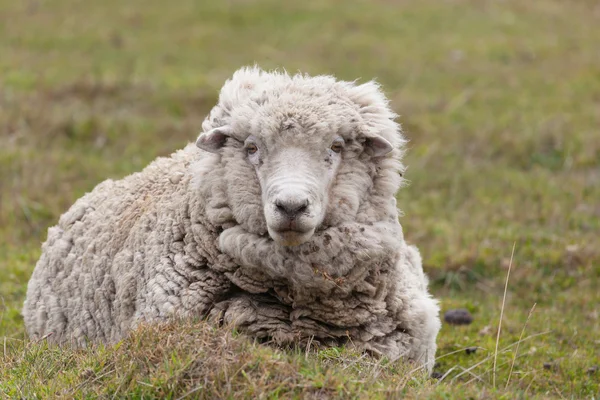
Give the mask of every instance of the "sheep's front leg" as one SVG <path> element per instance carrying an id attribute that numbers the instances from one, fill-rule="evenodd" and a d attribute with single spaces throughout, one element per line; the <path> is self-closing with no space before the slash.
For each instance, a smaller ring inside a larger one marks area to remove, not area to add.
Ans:
<path id="1" fill-rule="evenodd" d="M 299 259 L 312 265 L 317 265 L 325 273 L 333 277 L 341 277 L 346 275 L 354 268 L 362 266 L 369 268 L 392 263 L 398 258 L 399 253 L 404 245 L 402 231 L 399 224 L 381 222 L 369 224 L 351 222 L 328 228 L 315 234 L 310 241 L 294 248 L 286 248 L 287 254 L 293 254 Z"/>
<path id="2" fill-rule="evenodd" d="M 384 223 L 367 224 L 353 223 L 346 223 L 339 226 L 329 228 L 317 233 L 306 243 L 293 247 L 283 247 L 269 238 L 249 233 L 239 226 L 225 230 L 220 237 L 220 247 L 223 252 L 231 257 L 244 269 L 252 268 L 259 274 L 266 275 L 272 279 L 298 280 L 304 281 L 309 287 L 316 269 L 326 278 L 341 278 L 352 272 L 355 266 L 366 271 L 373 266 L 392 268 L 404 245 L 400 224 Z"/>

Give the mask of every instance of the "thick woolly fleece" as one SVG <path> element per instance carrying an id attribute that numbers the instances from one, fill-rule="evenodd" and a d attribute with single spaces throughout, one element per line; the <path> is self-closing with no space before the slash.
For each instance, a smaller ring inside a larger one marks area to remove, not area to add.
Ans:
<path id="1" fill-rule="evenodd" d="M 291 344 L 311 339 L 327 345 L 348 344 L 396 359 L 402 357 L 432 370 L 436 348 L 435 340 L 440 327 L 438 304 L 430 295 L 417 248 L 405 244 L 394 197 L 402 182 L 400 157 L 404 140 L 379 86 L 371 82 L 361 85 L 340 81 L 328 76 L 309 77 L 247 68 L 239 70 L 222 88 L 219 101 L 203 124 L 204 132 L 228 123 L 238 137 L 229 141 L 219 154 L 207 153 L 191 145 L 119 181 L 107 180 L 77 201 L 48 232 L 48 237 L 29 284 L 23 313 L 27 330 L 32 339 L 47 337 L 49 341 L 84 346 L 91 341 L 116 342 L 142 321 L 161 321 L 175 317 L 201 316 L 217 323 L 231 323 L 253 336 Z M 324 129 L 337 131 L 349 143 L 329 194 L 326 218 L 309 242 L 293 247 L 283 247 L 268 237 L 258 178 L 246 159 L 240 142 L 257 129 L 276 131 L 290 114 L 307 123 L 306 135 L 316 135 Z M 366 149 L 366 140 L 375 133 L 393 144 L 394 150 L 385 157 L 372 157 Z"/>

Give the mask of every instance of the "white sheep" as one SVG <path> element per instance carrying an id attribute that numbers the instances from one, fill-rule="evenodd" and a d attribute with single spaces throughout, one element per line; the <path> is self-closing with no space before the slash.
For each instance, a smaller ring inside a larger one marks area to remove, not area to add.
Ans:
<path id="1" fill-rule="evenodd" d="M 142 171 L 117 181 L 107 180 L 77 201 L 50 231 L 30 281 L 23 310 L 26 328 L 31 338 L 84 346 L 89 342 L 116 342 L 142 321 L 162 321 L 175 317 L 201 316 L 217 323 L 231 323 L 256 338 L 269 338 L 280 343 L 296 343 L 311 339 L 326 345 L 347 344 L 396 359 L 403 357 L 432 370 L 440 322 L 437 302 L 429 296 L 418 250 L 404 242 L 394 195 L 401 185 L 403 136 L 383 94 L 374 82 L 358 85 L 325 76 L 313 77 L 263 71 L 255 67 L 239 69 L 221 90 L 219 101 L 203 124 L 196 146 L 190 145 L 167 158 L 158 158 Z"/>

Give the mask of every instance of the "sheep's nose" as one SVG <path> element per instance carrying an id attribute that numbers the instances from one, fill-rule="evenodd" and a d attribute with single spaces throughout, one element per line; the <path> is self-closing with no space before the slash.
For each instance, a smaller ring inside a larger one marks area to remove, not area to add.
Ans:
<path id="1" fill-rule="evenodd" d="M 308 199 L 304 198 L 300 198 L 298 199 L 288 199 L 284 200 L 280 199 L 275 201 L 275 206 L 277 211 L 284 216 L 289 219 L 293 219 L 300 214 L 307 211 L 309 204 Z"/>

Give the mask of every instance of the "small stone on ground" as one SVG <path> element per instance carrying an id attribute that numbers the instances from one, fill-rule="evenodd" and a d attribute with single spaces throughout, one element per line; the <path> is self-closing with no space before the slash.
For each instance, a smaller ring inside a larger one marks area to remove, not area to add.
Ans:
<path id="1" fill-rule="evenodd" d="M 444 320 L 448 323 L 454 325 L 467 325 L 473 323 L 473 318 L 469 311 L 465 309 L 451 309 L 446 312 L 444 316 Z"/>
<path id="2" fill-rule="evenodd" d="M 435 371 L 431 373 L 431 378 L 436 379 L 440 379 L 443 375 L 442 373 Z"/>

